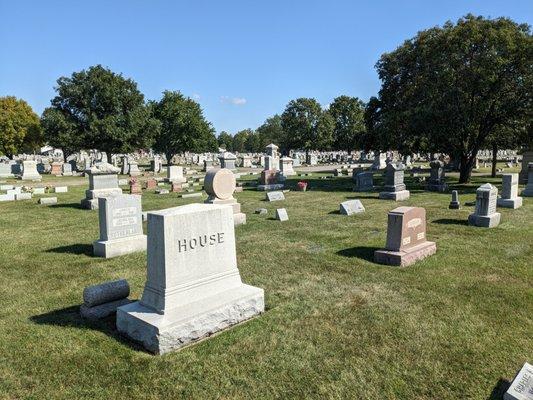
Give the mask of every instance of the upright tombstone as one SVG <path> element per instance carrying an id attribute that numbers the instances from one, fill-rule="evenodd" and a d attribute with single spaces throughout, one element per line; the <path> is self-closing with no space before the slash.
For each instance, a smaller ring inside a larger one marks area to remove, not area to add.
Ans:
<path id="1" fill-rule="evenodd" d="M 474 226 L 491 228 L 496 226 L 500 223 L 501 213 L 496 212 L 497 200 L 497 188 L 489 183 L 485 183 L 476 190 L 476 201 L 475 212 L 469 215 L 468 220 L 469 225 L 474 225 Z"/>
<path id="2" fill-rule="evenodd" d="M 236 161 L 236 157 L 233 153 L 229 152 L 223 152 L 218 156 L 219 162 L 220 160 L 220 165 L 222 169 L 235 170 L 236 168 L 236 164 L 235 166 Z"/>
<path id="3" fill-rule="evenodd" d="M 81 207 L 87 209 L 98 209 L 98 198 L 114 195 L 122 194 L 122 190 L 118 185 L 118 173 L 120 170 L 112 165 L 107 163 L 99 163 L 96 167 L 96 165 L 90 168 L 85 171 L 89 178 L 89 189 L 85 191 L 86 198 L 81 201 Z"/>
<path id="4" fill-rule="evenodd" d="M 117 309 L 117 330 L 140 343 L 149 351 L 160 354 L 175 350 L 264 312 L 264 289 L 243 284 L 237 266 L 235 239 L 232 210 L 228 206 L 213 204 L 191 204 L 148 213 L 147 279 L 141 300 Z"/>
<path id="5" fill-rule="evenodd" d="M 426 241 L 426 212 L 424 208 L 418 207 L 408 207 L 402 206 L 393 210 L 388 213 L 388 223 L 386 244 L 386 248 L 374 251 L 374 260 L 378 263 L 397 266 L 407 266 L 412 264 L 421 259 L 428 257 L 436 252 L 436 246 L 435 242 Z"/>
<path id="6" fill-rule="evenodd" d="M 529 149 L 524 152 L 522 156 L 521 170 L 519 176 L 519 183 L 524 184 L 528 182 L 530 182 L 529 175 L 529 166 L 533 161 L 533 143 L 531 143 Z"/>
<path id="7" fill-rule="evenodd" d="M 160 173 L 162 170 L 162 162 L 160 157 L 158 156 L 154 156 L 154 157 L 151 161 L 151 170 L 156 174 Z"/>
<path id="8" fill-rule="evenodd" d="M 22 174 L 20 177 L 21 180 L 28 180 L 41 181 L 42 179 L 41 175 L 38 173 L 37 169 L 37 165 L 35 161 L 33 160 L 24 160 L 22 164 L 23 166 Z"/>
<path id="9" fill-rule="evenodd" d="M 427 191 L 445 192 L 447 189 L 447 185 L 445 179 L 444 162 L 438 160 L 434 160 L 430 162 L 430 176 L 428 180 L 427 187 Z"/>
<path id="10" fill-rule="evenodd" d="M 513 381 L 503 397 L 503 400 L 533 400 L 533 365 L 526 362 L 513 380 Z"/>
<path id="11" fill-rule="evenodd" d="M 129 164 L 129 174 L 131 177 L 135 177 L 141 175 L 141 171 L 139 170 L 138 163 L 135 161 L 131 161 Z"/>
<path id="12" fill-rule="evenodd" d="M 69 163 L 63 163 L 62 166 L 62 175 L 65 176 L 72 176 L 73 174 L 72 169 L 72 165 Z"/>
<path id="13" fill-rule="evenodd" d="M 518 197 L 518 183 L 519 177 L 517 173 L 509 173 L 507 174 L 502 174 L 502 191 L 501 196 L 497 200 L 497 206 L 499 207 L 516 209 L 522 206 L 523 201 L 522 197 Z"/>
<path id="14" fill-rule="evenodd" d="M 205 172 L 206 172 L 211 169 L 214 168 L 212 160 L 204 160 L 203 163 L 203 167 L 202 171 Z"/>
<path id="15" fill-rule="evenodd" d="M 387 158 L 387 154 L 385 153 L 379 153 L 377 154 L 379 155 L 375 156 L 374 161 L 371 167 L 372 170 L 376 170 L 385 169 L 387 166 L 386 160 Z"/>
<path id="16" fill-rule="evenodd" d="M 251 168 L 252 166 L 252 157 L 248 155 L 242 155 L 241 158 L 241 166 L 244 168 Z"/>
<path id="17" fill-rule="evenodd" d="M 385 172 L 385 185 L 382 192 L 379 193 L 379 199 L 388 199 L 396 201 L 400 201 L 409 199 L 410 193 L 406 188 L 404 181 L 404 170 L 405 168 L 401 162 L 397 163 L 392 162 L 387 165 Z"/>
<path id="18" fill-rule="evenodd" d="M 274 160 L 272 156 L 271 156 L 268 155 L 264 157 L 264 170 L 272 170 L 276 171 L 276 166 L 275 168 Z"/>
<path id="19" fill-rule="evenodd" d="M 374 187 L 373 184 L 373 173 L 371 172 L 355 172 L 354 170 L 353 177 L 355 181 L 355 186 L 354 191 L 359 192 L 361 192 L 372 191 Z"/>
<path id="20" fill-rule="evenodd" d="M 129 161 L 127 156 L 123 156 L 122 159 L 122 161 L 121 174 L 125 175 L 129 174 Z"/>
<path id="21" fill-rule="evenodd" d="M 280 222 L 288 221 L 289 219 L 287 211 L 285 208 L 279 208 L 281 209 L 276 209 L 275 218 L 277 220 L 282 221 Z"/>
<path id="22" fill-rule="evenodd" d="M 265 149 L 266 155 L 271 157 L 271 165 L 268 169 L 271 169 L 278 170 L 279 160 L 279 147 L 272 143 L 268 145 L 267 145 Z M 267 170 L 266 166 L 265 164 L 265 170 L 266 168 Z"/>
<path id="23" fill-rule="evenodd" d="M 142 190 L 141 185 L 139 181 L 136 177 L 133 177 L 129 180 L 129 184 L 130 194 L 142 194 Z"/>
<path id="24" fill-rule="evenodd" d="M 206 175 L 204 181 L 204 186 L 205 190 L 208 195 L 208 199 L 204 202 L 207 204 L 211 204 L 226 205 L 232 208 L 234 219 L 234 224 L 236 225 L 246 224 L 246 214 L 241 212 L 241 206 L 233 196 L 236 188 L 236 180 L 233 172 L 227 169 L 211 169 Z"/>
<path id="25" fill-rule="evenodd" d="M 526 188 L 522 191 L 521 195 L 527 197 L 533 197 L 533 162 L 528 163 L 528 172 L 527 183 Z"/>
<path id="26" fill-rule="evenodd" d="M 58 162 L 52 162 L 51 165 L 50 175 L 60 176 L 62 173 L 62 163 Z"/>
<path id="27" fill-rule="evenodd" d="M 139 251 L 146 250 L 147 241 L 146 237 L 143 233 L 142 224 L 141 196 L 121 194 L 98 199 L 99 203 L 99 220 L 100 236 L 99 240 L 93 243 L 93 249 L 94 255 L 99 257 L 110 258 Z"/>
<path id="28" fill-rule="evenodd" d="M 460 203 L 459 199 L 458 192 L 457 190 L 453 190 L 451 194 L 451 200 L 449 205 L 449 209 L 460 209 Z"/>
<path id="29" fill-rule="evenodd" d="M 296 173 L 293 168 L 293 162 L 292 158 L 288 157 L 281 157 L 279 161 L 279 167 L 280 173 L 284 176 L 292 176 L 296 175 Z"/>
<path id="30" fill-rule="evenodd" d="M 179 166 L 173 165 L 169 165 L 167 168 L 167 176 L 166 181 L 170 183 L 174 182 L 177 183 L 185 183 L 186 179 L 183 175 L 183 168 Z"/>
<path id="31" fill-rule="evenodd" d="M 270 202 L 278 201 L 282 201 L 285 200 L 285 197 L 283 192 L 281 191 L 271 191 L 266 193 L 266 200 Z"/>

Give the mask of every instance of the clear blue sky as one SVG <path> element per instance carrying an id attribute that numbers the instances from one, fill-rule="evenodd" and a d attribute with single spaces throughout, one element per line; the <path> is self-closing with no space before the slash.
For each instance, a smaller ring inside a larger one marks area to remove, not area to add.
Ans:
<path id="1" fill-rule="evenodd" d="M 323 105 L 330 103 L 334 97 L 343 94 L 359 97 L 364 100 L 377 93 L 380 84 L 374 66 L 381 54 L 392 50 L 420 30 L 454 20 L 468 13 L 492 17 L 507 16 L 519 22 L 533 23 L 533 1 L 496 0 L 470 1 L 395 0 L 351 1 L 271 1 L 214 1 L 102 0 L 80 1 L 0 0 L 0 96 L 13 95 L 26 100 L 39 115 L 54 95 L 54 86 L 57 78 L 96 64 L 101 64 L 134 79 L 147 99 L 158 99 L 164 89 L 178 90 L 187 95 L 198 99 L 206 115 L 218 132 L 226 130 L 232 133 L 245 128 L 255 128 L 271 115 L 281 113 L 289 100 L 300 97 L 314 97 Z"/>

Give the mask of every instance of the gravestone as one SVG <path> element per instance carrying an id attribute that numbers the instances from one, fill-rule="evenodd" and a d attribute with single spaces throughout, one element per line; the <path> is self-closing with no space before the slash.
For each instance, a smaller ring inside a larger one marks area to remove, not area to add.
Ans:
<path id="1" fill-rule="evenodd" d="M 131 177 L 135 177 L 141 175 L 141 171 L 139 169 L 137 162 L 133 161 L 132 160 L 129 164 L 129 174 Z"/>
<path id="2" fill-rule="evenodd" d="M 155 175 L 156 174 L 160 173 L 162 170 L 162 161 L 160 157 L 158 156 L 154 156 L 154 157 L 151 161 L 151 171 L 153 171 Z"/>
<path id="3" fill-rule="evenodd" d="M 404 170 L 405 168 L 401 162 L 397 163 L 390 162 L 387 166 L 385 170 L 385 185 L 382 192 L 379 193 L 379 199 L 388 199 L 396 201 L 400 201 L 409 199 L 410 193 L 406 188 L 404 181 Z"/>
<path id="4" fill-rule="evenodd" d="M 445 192 L 447 189 L 447 185 L 445 179 L 444 162 L 438 160 L 434 160 L 430 162 L 430 176 L 428 180 L 427 187 L 427 191 Z"/>
<path id="5" fill-rule="evenodd" d="M 527 183 L 526 188 L 522 191 L 521 195 L 525 197 L 533 197 L 533 162 L 532 162 L 528 164 L 528 168 Z"/>
<path id="6" fill-rule="evenodd" d="M 426 241 L 426 212 L 424 208 L 418 207 L 407 207 L 403 206 L 395 209 L 388 213 L 388 221 L 386 245 L 385 249 L 374 251 L 374 259 L 377 263 L 398 266 L 407 266 L 412 264 L 437 252 L 435 242 Z"/>
<path id="7" fill-rule="evenodd" d="M 287 211 L 285 208 L 279 208 L 281 209 L 276 209 L 275 219 L 283 222 L 284 221 L 288 221 L 289 219 Z"/>
<path id="8" fill-rule="evenodd" d="M 110 258 L 139 251 L 146 250 L 146 235 L 143 234 L 141 208 L 141 196 L 135 195 L 125 195 L 122 194 L 98 199 L 99 203 L 99 220 L 100 236 L 99 240 L 93 243 L 93 247 L 94 255 L 99 257 Z"/>
<path id="9" fill-rule="evenodd" d="M 211 204 L 226 205 L 232 208 L 234 219 L 234 226 L 246 224 L 246 214 L 241 212 L 241 206 L 233 196 L 236 188 L 236 180 L 234 174 L 228 169 L 214 169 L 207 172 L 204 181 L 204 187 L 209 199 L 204 201 L 207 204 Z"/>
<path id="10" fill-rule="evenodd" d="M 72 169 L 72 165 L 69 163 L 63 163 L 62 166 L 62 175 L 65 176 L 72 176 L 73 174 Z"/>
<path id="11" fill-rule="evenodd" d="M 360 200 L 351 200 L 340 203 L 340 214 L 345 215 L 352 215 L 357 213 L 361 213 L 365 211 L 365 209 Z"/>
<path id="12" fill-rule="evenodd" d="M 252 157 L 247 155 L 243 155 L 242 157 L 241 155 L 241 166 L 244 168 L 251 168 L 252 166 Z"/>
<path id="13" fill-rule="evenodd" d="M 460 203 L 457 190 L 453 190 L 451 193 L 451 200 L 449 205 L 449 209 L 460 209 Z"/>
<path id="14" fill-rule="evenodd" d="M 212 160 L 204 160 L 203 163 L 204 164 L 203 167 L 202 171 L 205 172 L 206 172 L 211 169 L 214 168 Z"/>
<path id="15" fill-rule="evenodd" d="M 127 156 L 123 156 L 122 159 L 121 175 L 125 175 L 129 174 L 129 161 Z"/>
<path id="16" fill-rule="evenodd" d="M 0 178 L 7 178 L 14 177 L 14 175 L 12 172 L 12 168 L 11 164 L 5 163 L 0 163 Z"/>
<path id="17" fill-rule="evenodd" d="M 284 184 L 278 182 L 277 180 L 278 176 L 277 172 L 273 169 L 264 169 L 261 173 L 259 180 L 259 185 L 257 186 L 257 190 L 264 191 L 272 190 L 283 189 Z"/>
<path id="18" fill-rule="evenodd" d="M 274 191 L 270 192 L 267 192 L 266 195 L 266 199 L 270 202 L 286 200 L 283 192 L 279 191 Z"/>
<path id="19" fill-rule="evenodd" d="M 265 149 L 266 155 L 267 157 L 271 157 L 270 160 L 270 164 L 267 168 L 267 161 L 265 157 L 265 169 L 271 169 L 278 170 L 279 162 L 279 147 L 272 143 L 268 145 L 267 145 Z"/>
<path id="20" fill-rule="evenodd" d="M 236 161 L 236 157 L 233 153 L 229 152 L 224 152 L 219 155 L 218 158 L 220 162 L 220 165 L 222 169 L 235 170 L 236 168 L 235 163 Z"/>
<path id="21" fill-rule="evenodd" d="M 373 176 L 372 172 L 355 172 L 354 170 L 354 175 L 353 175 L 355 182 L 355 186 L 354 191 L 359 192 L 373 191 Z"/>
<path id="22" fill-rule="evenodd" d="M 32 193 L 28 192 L 23 192 L 25 193 L 16 193 L 15 196 L 15 200 L 19 201 L 20 200 L 30 200 L 32 197 Z"/>
<path id="23" fill-rule="evenodd" d="M 23 168 L 22 174 L 20 177 L 21 180 L 28 180 L 41 181 L 41 175 L 38 173 L 37 168 L 36 162 L 32 160 L 26 160 L 22 162 Z"/>
<path id="24" fill-rule="evenodd" d="M 52 161 L 51 166 L 50 174 L 58 176 L 62 174 L 62 163 L 57 162 L 53 162 Z"/>
<path id="25" fill-rule="evenodd" d="M 101 163 L 92 167 L 85 171 L 89 177 L 89 189 L 85 191 L 86 198 L 81 201 L 82 208 L 89 209 L 98 209 L 98 198 L 114 195 L 122 194 L 122 189 L 118 187 L 118 175 L 119 169 L 108 163 Z"/>
<path id="26" fill-rule="evenodd" d="M 133 177 L 129 180 L 129 184 L 130 194 L 142 194 L 142 190 L 141 185 L 139 181 L 136 177 Z"/>
<path id="27" fill-rule="evenodd" d="M 530 181 L 529 176 L 529 165 L 533 163 L 533 148 L 531 147 L 532 143 L 529 149 L 524 152 L 522 156 L 521 169 L 519 176 L 519 183 L 524 184 Z"/>
<path id="28" fill-rule="evenodd" d="M 145 188 L 148 190 L 156 189 L 157 187 L 157 183 L 156 179 L 150 178 L 145 181 Z"/>
<path id="29" fill-rule="evenodd" d="M 502 189 L 501 196 L 497 200 L 497 206 L 499 207 L 516 209 L 522 206 L 523 202 L 523 198 L 518 196 L 518 183 L 519 177 L 517 173 L 509 173 L 507 174 L 502 174 Z"/>
<path id="30" fill-rule="evenodd" d="M 54 192 L 57 193 L 67 193 L 68 191 L 68 187 L 66 186 L 58 186 L 54 187 Z"/>
<path id="31" fill-rule="evenodd" d="M 169 165 L 167 168 L 167 176 L 166 181 L 171 183 L 174 182 L 178 183 L 182 183 L 186 182 L 186 178 L 183 175 L 183 168 L 179 166 L 173 165 Z"/>
<path id="32" fill-rule="evenodd" d="M 226 206 L 214 204 L 190 204 L 183 206 L 148 213 L 147 281 L 140 301 L 118 308 L 116 325 L 118 330 L 132 339 L 141 343 L 149 351 L 160 354 L 175 350 L 264 312 L 264 290 L 242 283 L 237 263 L 232 210 Z"/>
<path id="33" fill-rule="evenodd" d="M 46 188 L 44 187 L 36 187 L 34 189 L 33 187 L 33 192 L 34 196 L 36 194 L 45 194 L 46 192 Z"/>
<path id="34" fill-rule="evenodd" d="M 47 197 L 43 198 L 40 198 L 38 201 L 39 204 L 46 205 L 50 205 L 57 204 L 57 197 Z"/>
<path id="35" fill-rule="evenodd" d="M 476 201 L 475 212 L 469 215 L 468 220 L 469 225 L 491 228 L 496 226 L 500 223 L 501 213 L 496 212 L 497 200 L 497 188 L 489 183 L 485 183 L 476 190 Z"/>
<path id="36" fill-rule="evenodd" d="M 288 157 L 281 157 L 279 163 L 279 167 L 280 173 L 284 176 L 292 176 L 296 175 L 296 173 L 293 168 L 293 162 L 292 158 Z"/>
<path id="37" fill-rule="evenodd" d="M 116 309 L 121 306 L 131 303 L 128 297 L 130 293 L 130 288 L 128 282 L 124 279 L 111 281 L 96 285 L 86 287 L 83 292 L 83 303 L 80 307 L 80 313 L 83 318 L 91 320 L 96 320 L 104 318 L 116 313 Z"/>
<path id="38" fill-rule="evenodd" d="M 506 392 L 503 397 L 504 400 L 533 400 L 533 366 L 526 362 L 516 376 L 511 384 L 509 388 Z"/>
<path id="39" fill-rule="evenodd" d="M 373 170 L 379 170 L 384 169 L 388 166 L 387 165 L 386 161 L 387 157 L 386 153 L 379 153 L 374 159 L 374 161 L 370 168 Z"/>

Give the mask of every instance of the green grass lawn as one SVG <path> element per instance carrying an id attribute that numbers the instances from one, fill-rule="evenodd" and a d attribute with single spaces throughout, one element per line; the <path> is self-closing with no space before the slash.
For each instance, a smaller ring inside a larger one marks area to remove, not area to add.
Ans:
<path id="1" fill-rule="evenodd" d="M 58 206 L 39 206 L 36 199 L 0 204 L 0 398 L 181 399 L 285 398 L 392 399 L 500 399 L 508 383 L 525 361 L 533 362 L 533 222 L 533 199 L 525 198 L 523 207 L 517 210 L 499 209 L 503 217 L 497 229 L 469 227 L 465 220 L 474 207 L 448 211 L 449 194 L 428 193 L 408 180 L 411 198 L 401 204 L 377 199 L 377 193 L 353 193 L 350 178 L 320 180 L 317 173 L 307 178 L 311 191 L 286 193 L 286 202 L 266 203 L 262 192 L 247 190 L 237 195 L 249 222 L 236 228 L 238 264 L 244 282 L 265 289 L 266 311 L 264 315 L 182 350 L 162 356 L 153 356 L 117 334 L 113 317 L 94 324 L 81 319 L 78 312 L 84 286 L 125 277 L 132 287 L 132 299 L 140 298 L 145 280 L 146 253 L 139 253 L 108 260 L 92 258 L 92 242 L 98 238 L 98 212 L 79 209 L 85 186 L 70 187 L 68 194 L 58 194 Z M 420 206 L 427 209 L 427 238 L 437 243 L 437 254 L 407 268 L 388 267 L 372 262 L 373 251 L 385 244 L 387 212 L 400 205 Z M 143 194 L 143 209 L 150 210 L 182 205 L 199 199 L 181 200 L 175 195 Z M 349 217 L 338 214 L 338 203 L 351 198 L 360 198 L 367 212 Z M 475 199 L 475 188 L 486 181 L 499 184 L 500 180 L 475 176 L 471 185 L 458 186 L 461 203 Z M 290 221 L 283 223 L 272 219 L 276 207 L 287 207 Z M 268 217 L 252 214 L 260 206 L 269 209 Z M 288 185 L 294 188 L 298 178 L 293 178 Z"/>

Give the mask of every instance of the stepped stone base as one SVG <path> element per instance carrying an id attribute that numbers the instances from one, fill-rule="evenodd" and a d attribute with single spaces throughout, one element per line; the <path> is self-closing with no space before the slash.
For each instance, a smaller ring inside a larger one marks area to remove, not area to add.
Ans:
<path id="1" fill-rule="evenodd" d="M 93 244 L 93 252 L 96 257 L 110 258 L 146 250 L 147 246 L 147 235 L 138 235 L 136 236 L 128 237 L 106 241 L 95 241 Z"/>
<path id="2" fill-rule="evenodd" d="M 474 226 L 490 228 L 498 226 L 500 222 L 501 214 L 499 213 L 494 213 L 488 216 L 481 216 L 473 213 L 469 215 L 468 220 L 469 225 L 473 225 Z"/>
<path id="3" fill-rule="evenodd" d="M 497 207 L 516 209 L 522 206 L 523 202 L 523 198 L 521 197 L 517 197 L 513 199 L 506 199 L 498 198 L 497 201 Z"/>
<path id="4" fill-rule="evenodd" d="M 436 253 L 436 243 L 428 241 L 404 251 L 391 251 L 383 249 L 374 251 L 374 259 L 377 263 L 395 266 L 408 266 L 418 261 Z"/>

